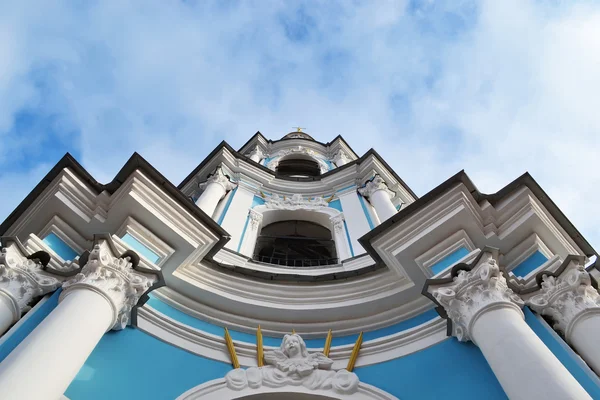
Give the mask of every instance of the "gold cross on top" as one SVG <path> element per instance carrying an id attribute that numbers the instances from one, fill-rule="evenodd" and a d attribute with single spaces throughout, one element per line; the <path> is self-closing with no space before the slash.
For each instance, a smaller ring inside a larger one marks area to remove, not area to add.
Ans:
<path id="1" fill-rule="evenodd" d="M 294 127 L 292 128 L 296 129 L 297 132 L 302 132 L 302 129 L 306 129 L 302 127 Z"/>

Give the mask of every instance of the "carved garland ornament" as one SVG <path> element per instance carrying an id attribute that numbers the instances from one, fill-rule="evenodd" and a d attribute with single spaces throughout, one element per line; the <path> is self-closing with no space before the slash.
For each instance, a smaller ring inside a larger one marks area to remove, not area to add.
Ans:
<path id="1" fill-rule="evenodd" d="M 136 305 L 140 298 L 159 278 L 155 275 L 141 273 L 133 269 L 130 257 L 119 258 L 114 256 L 107 241 L 103 240 L 96 244 L 90 254 L 87 262 L 79 273 L 72 279 L 64 283 L 61 299 L 71 291 L 81 287 L 93 289 L 103 295 L 112 306 L 114 322 L 110 329 L 115 330 L 122 330 L 129 324 L 132 308 Z"/>
<path id="2" fill-rule="evenodd" d="M 516 306 L 520 309 L 524 305 L 523 300 L 508 287 L 505 279 L 496 262 L 490 253 L 484 253 L 481 263 L 470 271 L 461 270 L 452 282 L 434 289 L 431 292 L 439 304 L 443 306 L 452 322 L 453 334 L 461 341 L 467 341 L 472 340 L 471 331 L 472 325 L 484 309 L 497 305 L 507 305 Z"/>
<path id="3" fill-rule="evenodd" d="M 303 209 L 316 209 L 325 207 L 329 207 L 327 201 L 321 197 L 305 198 L 299 194 L 295 194 L 290 197 L 282 197 L 276 194 L 272 194 L 265 202 L 265 206 L 270 209 L 294 210 Z"/>
<path id="4" fill-rule="evenodd" d="M 262 386 L 277 388 L 288 386 L 302 386 L 311 390 L 331 390 L 339 394 L 352 394 L 358 390 L 359 382 L 357 375 L 346 370 L 333 371 L 331 368 L 333 361 L 321 353 L 309 354 L 304 341 L 298 334 L 284 335 L 280 349 L 266 352 L 263 358 L 268 365 L 261 367 L 252 367 L 245 370 L 237 368 L 229 372 L 225 378 L 227 387 L 233 390 L 238 391 L 248 388 L 257 389 Z"/>
<path id="5" fill-rule="evenodd" d="M 554 328 L 565 335 L 565 339 L 569 340 L 572 328 L 582 315 L 590 313 L 600 313 L 600 296 L 598 292 L 591 284 L 590 276 L 583 266 L 573 262 L 559 277 L 551 276 L 543 276 L 541 286 L 540 293 L 529 298 L 526 303 L 535 311 L 541 314 L 550 316 L 554 322 Z"/>

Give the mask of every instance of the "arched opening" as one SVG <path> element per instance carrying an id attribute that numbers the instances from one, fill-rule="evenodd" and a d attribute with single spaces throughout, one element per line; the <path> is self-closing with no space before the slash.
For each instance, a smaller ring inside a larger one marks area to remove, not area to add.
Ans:
<path id="1" fill-rule="evenodd" d="M 321 172 L 320 167 L 318 162 L 308 157 L 297 157 L 280 160 L 277 165 L 276 170 L 277 175 L 294 178 L 306 178 L 319 176 Z"/>
<path id="2" fill-rule="evenodd" d="M 272 223 L 263 227 L 257 239 L 254 254 L 254 259 L 265 263 L 296 267 L 310 267 L 337 264 L 338 262 L 335 243 L 330 230 L 313 222 L 301 220 L 286 220 Z"/>

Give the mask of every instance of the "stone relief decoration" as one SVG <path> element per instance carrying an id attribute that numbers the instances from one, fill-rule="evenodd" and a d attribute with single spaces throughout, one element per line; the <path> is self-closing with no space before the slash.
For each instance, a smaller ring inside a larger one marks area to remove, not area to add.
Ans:
<path id="1" fill-rule="evenodd" d="M 264 153 L 258 145 L 256 145 L 251 152 L 247 154 L 247 156 L 257 162 L 258 162 L 265 157 L 266 154 Z"/>
<path id="2" fill-rule="evenodd" d="M 384 190 L 392 200 L 396 194 L 389 189 L 385 181 L 376 173 L 373 178 L 365 183 L 362 187 L 358 188 L 358 191 L 363 197 L 368 198 L 375 192 L 380 190 Z"/>
<path id="3" fill-rule="evenodd" d="M 139 258 L 135 252 L 129 250 L 118 257 L 109 235 L 96 235 L 93 248 L 89 255 L 83 254 L 80 260 L 83 265 L 81 271 L 71 279 L 64 283 L 60 301 L 72 290 L 82 287 L 92 288 L 103 295 L 111 304 L 113 311 L 113 319 L 112 330 L 120 330 L 125 328 L 131 321 L 132 310 L 137 304 L 141 296 L 151 288 L 155 283 L 162 281 L 160 272 L 143 268 L 138 266 Z"/>
<path id="4" fill-rule="evenodd" d="M 297 334 L 284 335 L 280 349 L 266 352 L 263 358 L 267 365 L 260 367 L 252 367 L 245 370 L 238 368 L 231 371 L 224 377 L 228 388 L 238 391 L 248 388 L 255 389 L 265 386 L 272 388 L 278 388 L 286 386 L 302 386 L 311 390 L 331 390 L 339 394 L 353 394 L 358 390 L 359 382 L 357 375 L 344 369 L 337 371 L 331 370 L 333 361 L 321 353 L 309 354 L 304 340 Z"/>
<path id="5" fill-rule="evenodd" d="M 9 242 L 7 246 L 2 248 L 0 255 L 0 295 L 4 295 L 9 299 L 13 306 L 13 313 L 14 321 L 17 321 L 23 313 L 29 311 L 31 301 L 35 298 L 52 292 L 61 286 L 62 280 L 49 274 L 46 270 L 46 266 L 50 260 L 50 256 L 47 252 L 40 251 L 28 256 L 26 255 L 22 246 L 16 239 L 10 238 L 11 239 L 3 238 L 3 242 L 5 241 Z"/>
<path id="6" fill-rule="evenodd" d="M 329 207 L 327 201 L 321 197 L 304 198 L 301 194 L 295 194 L 291 197 L 281 196 L 274 194 L 266 198 L 265 206 L 270 209 L 294 210 L 303 209 L 316 209 L 325 207 Z"/>
<path id="7" fill-rule="evenodd" d="M 559 276 L 541 275 L 541 286 L 538 293 L 530 297 L 526 303 L 529 307 L 540 314 L 550 316 L 554 322 L 554 329 L 560 332 L 569 340 L 572 328 L 577 320 L 585 314 L 594 313 L 600 313 L 600 296 L 597 290 L 592 285 L 590 275 L 577 260 L 568 264 Z"/>
<path id="8" fill-rule="evenodd" d="M 223 171 L 221 166 L 218 166 L 213 174 L 209 176 L 209 177 L 206 181 L 199 184 L 198 186 L 200 190 L 204 190 L 208 185 L 212 183 L 216 183 L 222 186 L 225 190 L 226 193 L 236 187 L 236 183 L 232 182 L 229 178 Z"/>
<path id="9" fill-rule="evenodd" d="M 262 221 L 263 217 L 262 213 L 257 212 L 250 208 L 249 213 L 249 218 L 250 226 L 252 230 L 256 230 Z"/>
<path id="10" fill-rule="evenodd" d="M 311 149 L 306 148 L 302 146 L 298 146 L 281 150 L 277 152 L 273 155 L 271 160 L 267 163 L 266 167 L 274 171 L 276 170 L 278 165 L 281 158 L 286 156 L 292 154 L 306 155 L 310 157 L 319 164 L 321 174 L 325 173 L 330 170 L 328 165 L 322 158 L 318 157 L 318 153 Z"/>
<path id="11" fill-rule="evenodd" d="M 458 269 L 456 276 L 454 270 L 451 278 L 427 280 L 426 289 L 440 306 L 445 310 L 447 317 L 452 323 L 452 335 L 461 341 L 471 341 L 471 330 L 472 324 L 483 309 L 503 304 L 521 309 L 524 304 L 523 300 L 510 289 L 503 274 L 500 270 L 492 252 L 484 250 L 475 267 L 470 270 L 466 269 Z"/>
<path id="12" fill-rule="evenodd" d="M 344 219 L 343 214 L 339 214 L 332 217 L 330 219 L 331 222 L 335 232 L 338 233 L 342 233 L 344 229 Z"/>

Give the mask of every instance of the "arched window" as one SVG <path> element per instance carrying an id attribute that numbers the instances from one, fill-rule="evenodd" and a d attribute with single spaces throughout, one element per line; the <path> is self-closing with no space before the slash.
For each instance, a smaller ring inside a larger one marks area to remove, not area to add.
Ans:
<path id="1" fill-rule="evenodd" d="M 302 178 L 315 177 L 320 175 L 320 167 L 317 161 L 307 158 L 293 158 L 289 159 L 284 159 L 280 160 L 277 166 L 276 171 L 278 175 L 283 176 L 297 178 Z"/>
<path id="2" fill-rule="evenodd" d="M 273 223 L 262 228 L 257 240 L 254 255 L 255 260 L 272 264 L 298 267 L 338 264 L 335 244 L 330 230 L 322 226 L 312 222 L 297 220 L 287 220 Z"/>

